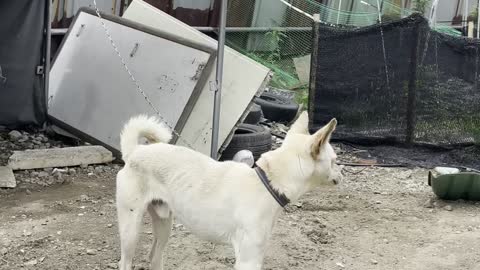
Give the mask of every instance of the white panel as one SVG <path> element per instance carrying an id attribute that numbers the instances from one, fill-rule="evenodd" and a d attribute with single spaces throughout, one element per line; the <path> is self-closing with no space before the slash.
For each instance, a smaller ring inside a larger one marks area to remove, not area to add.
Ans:
<path id="1" fill-rule="evenodd" d="M 119 149 L 119 135 L 122 127 L 129 118 L 135 115 L 146 113 L 151 115 L 155 114 L 143 96 L 136 88 L 110 43 L 101 25 L 99 18 L 89 13 L 81 12 L 77 17 L 50 71 L 49 106 L 49 115 L 72 128 L 98 140 L 115 149 Z M 177 125 L 207 63 L 211 56 L 209 52 L 187 46 L 108 20 L 104 20 L 117 46 L 133 75 L 170 126 Z M 202 85 L 196 91 L 201 91 Z"/>
<path id="2" fill-rule="evenodd" d="M 219 139 L 220 144 L 226 142 L 236 124 L 242 116 L 254 96 L 262 90 L 262 86 L 269 80 L 269 69 L 230 48 L 226 47 L 225 52 L 221 109 Z M 213 39 L 192 28 L 176 19 L 140 0 L 133 0 L 129 7 L 125 12 L 124 17 L 131 20 L 172 33 L 173 34 L 210 46 L 217 46 L 217 42 Z M 211 133 L 213 109 L 213 92 L 210 91 L 207 83 L 192 111 L 190 116 L 187 121 L 181 134 L 183 138 L 190 142 L 197 151 L 210 155 L 211 140 Z M 215 81 L 215 69 L 209 76 L 209 81 Z M 180 140 L 178 144 L 183 144 Z"/>

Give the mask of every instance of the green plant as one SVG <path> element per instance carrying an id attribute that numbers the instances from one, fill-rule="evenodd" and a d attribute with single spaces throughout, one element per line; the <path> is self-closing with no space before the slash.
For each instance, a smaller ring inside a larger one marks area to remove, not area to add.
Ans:
<path id="1" fill-rule="evenodd" d="M 401 14 L 397 12 L 387 12 L 383 14 L 382 15 L 382 22 L 386 22 L 400 20 L 401 18 Z"/>
<path id="2" fill-rule="evenodd" d="M 304 110 L 308 108 L 309 98 L 308 87 L 304 87 L 296 90 L 296 94 L 295 97 L 298 104 L 301 105 Z"/>
<path id="3" fill-rule="evenodd" d="M 468 21 L 472 21 L 476 23 L 477 23 L 478 11 L 478 4 L 476 8 L 474 8 L 474 10 L 469 14 L 468 19 Z"/>
<path id="4" fill-rule="evenodd" d="M 426 10 L 426 8 L 430 5 L 431 1 L 431 0 L 414 0 L 415 6 L 413 10 L 418 12 L 422 14 L 425 14 Z"/>
<path id="5" fill-rule="evenodd" d="M 267 61 L 273 64 L 274 64 L 281 59 L 281 46 L 280 46 L 284 39 L 288 37 L 284 32 L 276 30 L 274 30 L 266 33 L 265 34 L 266 40 L 269 47 L 274 49 L 270 52 L 270 53 L 267 58 Z"/>

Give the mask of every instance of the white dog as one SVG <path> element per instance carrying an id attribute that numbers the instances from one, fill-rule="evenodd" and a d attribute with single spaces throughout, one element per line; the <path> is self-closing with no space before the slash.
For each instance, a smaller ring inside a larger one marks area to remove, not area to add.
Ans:
<path id="1" fill-rule="evenodd" d="M 336 184 L 341 175 L 336 164 L 336 155 L 329 142 L 330 137 L 336 126 L 335 118 L 313 135 L 308 134 L 308 115 L 304 112 L 290 129 L 282 146 L 275 150 L 262 155 L 254 170 L 245 164 L 231 161 L 218 162 L 202 154 L 187 148 L 168 144 L 172 132 L 154 118 L 143 116 L 132 118 L 125 126 L 121 136 L 121 148 L 125 166 L 117 175 L 117 206 L 121 245 L 120 270 L 130 270 L 144 212 L 147 210 L 152 217 L 154 240 L 150 255 L 152 269 L 157 270 L 163 269 L 163 254 L 171 229 L 173 216 L 196 235 L 210 241 L 232 243 L 236 259 L 235 270 L 261 270 L 266 244 L 276 219 L 282 209 L 290 200 L 295 201 L 303 194 L 314 187 L 323 184 Z M 149 145 L 140 144 L 140 140 L 147 140 Z"/>

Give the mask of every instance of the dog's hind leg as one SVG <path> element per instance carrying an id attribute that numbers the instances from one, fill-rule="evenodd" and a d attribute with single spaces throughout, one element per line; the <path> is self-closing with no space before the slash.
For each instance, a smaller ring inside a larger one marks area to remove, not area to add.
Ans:
<path id="1" fill-rule="evenodd" d="M 131 270 L 133 258 L 135 253 L 135 250 L 139 235 L 144 209 L 142 206 L 138 207 L 131 207 L 120 206 L 122 203 L 117 204 L 118 213 L 119 227 L 121 247 L 121 251 L 120 270 Z"/>
<path id="2" fill-rule="evenodd" d="M 141 228 L 143 215 L 145 210 L 146 204 L 141 193 L 139 188 L 128 183 L 138 179 L 127 178 L 125 174 L 121 171 L 118 175 L 117 180 L 117 211 L 120 237 L 121 251 L 121 259 L 119 263 L 119 270 L 131 270 L 136 246 Z"/>
<path id="3" fill-rule="evenodd" d="M 160 201 L 154 201 L 146 207 L 151 216 L 154 236 L 152 247 L 150 254 L 151 268 L 153 270 L 163 270 L 163 254 L 171 231 L 172 223 L 173 218 L 170 210 L 166 204 Z"/>

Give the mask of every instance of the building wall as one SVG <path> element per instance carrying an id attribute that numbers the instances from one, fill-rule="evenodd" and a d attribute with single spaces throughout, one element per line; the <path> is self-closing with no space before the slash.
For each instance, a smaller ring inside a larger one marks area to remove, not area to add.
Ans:
<path id="1" fill-rule="evenodd" d="M 467 16 L 476 8 L 477 4 L 477 0 L 440 0 L 439 3 L 437 13 L 437 22 L 443 24 L 448 24 L 458 26 L 462 26 L 462 18 L 465 13 L 465 4 L 467 4 L 468 8 Z"/>

